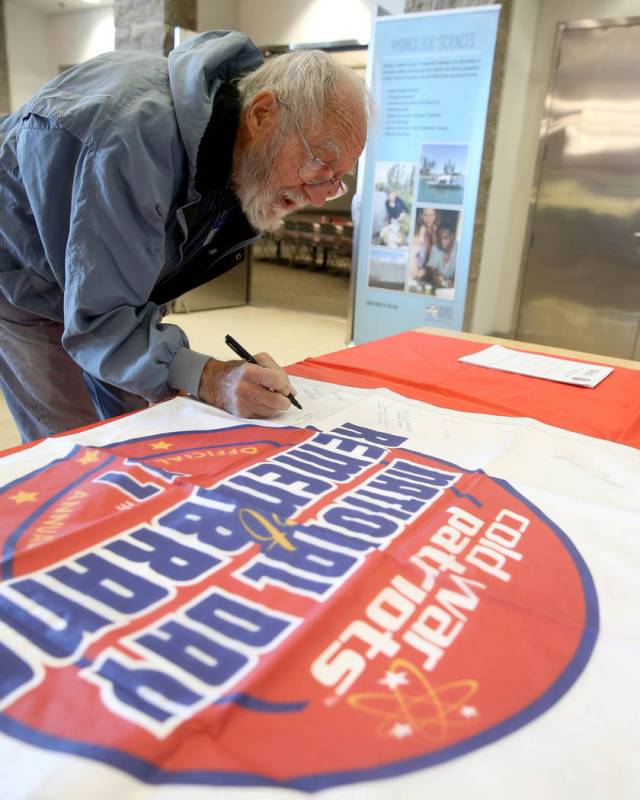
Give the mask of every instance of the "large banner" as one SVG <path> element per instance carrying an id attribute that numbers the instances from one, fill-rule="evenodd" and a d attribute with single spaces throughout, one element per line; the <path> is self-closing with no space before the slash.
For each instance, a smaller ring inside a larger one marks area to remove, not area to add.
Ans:
<path id="1" fill-rule="evenodd" d="M 497 5 L 488 7 L 377 18 L 375 22 L 370 64 L 370 84 L 378 109 L 378 118 L 367 147 L 358 228 L 356 283 L 353 329 L 354 342 L 363 342 L 427 324 L 458 330 L 462 329 L 486 117 L 499 12 Z"/>
<path id="2" fill-rule="evenodd" d="M 53 440 L 0 460 L 1 563 L 0 602 L 0 795 L 4 798 L 222 798 L 283 800 L 312 791 L 324 797 L 421 800 L 428 795 L 467 797 L 488 780 L 494 798 L 549 796 L 539 779 L 541 765 L 561 761 L 552 786 L 559 796 L 607 796 L 607 746 L 615 742 L 617 763 L 629 765 L 636 756 L 634 695 L 640 666 L 635 605 L 625 602 L 637 588 L 637 530 L 640 465 L 639 451 L 526 420 L 456 412 L 400 397 L 386 390 L 359 390 L 296 379 L 305 412 L 291 412 L 276 423 L 256 425 L 182 398 L 88 431 Z"/>

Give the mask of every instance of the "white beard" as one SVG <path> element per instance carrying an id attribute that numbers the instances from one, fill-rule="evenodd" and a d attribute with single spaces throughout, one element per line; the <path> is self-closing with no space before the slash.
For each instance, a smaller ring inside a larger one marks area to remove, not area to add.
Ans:
<path id="1" fill-rule="evenodd" d="M 273 180 L 271 169 L 281 142 L 276 140 L 271 142 L 262 153 L 255 145 L 250 144 L 238 162 L 233 165 L 232 176 L 234 188 L 240 200 L 242 208 L 250 223 L 260 232 L 274 231 L 283 217 L 305 206 L 309 199 L 297 188 L 278 190 L 272 186 Z M 281 204 L 286 197 L 293 205 L 285 209 Z"/>

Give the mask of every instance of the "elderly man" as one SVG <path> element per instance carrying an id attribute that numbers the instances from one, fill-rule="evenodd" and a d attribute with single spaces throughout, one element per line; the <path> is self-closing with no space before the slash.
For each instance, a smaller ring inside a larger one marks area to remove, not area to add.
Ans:
<path id="1" fill-rule="evenodd" d="M 271 417 L 290 406 L 286 395 L 293 391 L 285 372 L 265 353 L 257 357 L 260 366 L 238 361 L 223 361 L 192 351 L 181 329 L 161 322 L 163 305 L 229 269 L 242 259 L 245 246 L 287 214 L 310 203 L 318 207 L 346 191 L 342 177 L 353 170 L 366 138 L 368 95 L 360 79 L 320 51 L 297 51 L 263 62 L 253 42 L 237 32 L 210 32 L 197 36 L 165 59 L 141 53 L 111 52 L 70 70 L 45 85 L 25 106 L 0 122 L 0 385 L 25 442 L 132 410 L 185 391 L 211 404 L 246 417 Z"/>

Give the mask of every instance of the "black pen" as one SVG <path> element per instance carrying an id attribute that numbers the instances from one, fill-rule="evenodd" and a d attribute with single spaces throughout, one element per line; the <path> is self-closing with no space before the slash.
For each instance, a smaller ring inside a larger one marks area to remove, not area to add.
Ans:
<path id="1" fill-rule="evenodd" d="M 260 366 L 254 357 L 241 345 L 232 337 L 229 335 L 225 335 L 225 342 L 239 357 L 248 362 Z M 301 411 L 302 407 L 292 394 L 288 394 L 287 399 Z"/>

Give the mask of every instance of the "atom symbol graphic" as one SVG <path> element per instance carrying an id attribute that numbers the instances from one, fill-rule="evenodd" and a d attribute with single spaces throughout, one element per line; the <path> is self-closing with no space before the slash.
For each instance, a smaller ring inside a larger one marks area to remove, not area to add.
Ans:
<path id="1" fill-rule="evenodd" d="M 353 694 L 345 699 L 355 709 L 380 718 L 376 731 L 380 737 L 401 739 L 417 734 L 430 739 L 443 739 L 451 727 L 468 723 L 478 712 L 467 703 L 477 690 L 478 682 L 470 679 L 461 679 L 435 688 L 418 668 L 408 661 L 396 658 L 381 683 L 390 689 L 386 692 L 373 692 Z"/>

